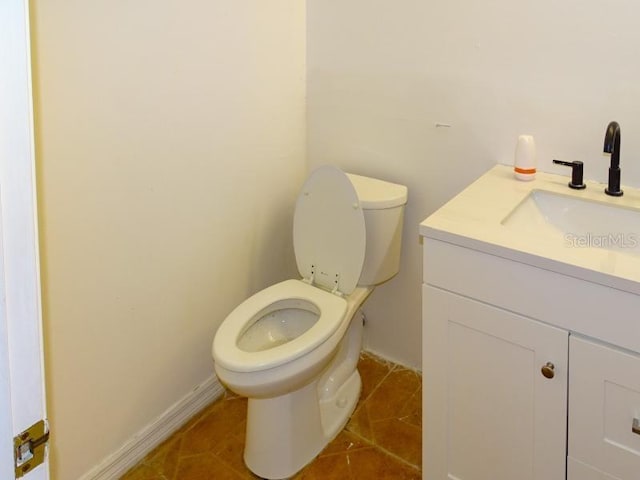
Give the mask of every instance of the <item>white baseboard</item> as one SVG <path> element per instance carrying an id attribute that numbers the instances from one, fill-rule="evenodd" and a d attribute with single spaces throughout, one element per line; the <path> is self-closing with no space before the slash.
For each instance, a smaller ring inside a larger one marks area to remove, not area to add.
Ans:
<path id="1" fill-rule="evenodd" d="M 146 455 L 185 423 L 193 416 L 214 400 L 223 394 L 224 389 L 216 377 L 212 376 L 199 385 L 168 409 L 155 420 L 137 433 L 120 448 L 82 476 L 79 480 L 117 480 L 126 472 L 142 460 Z"/>

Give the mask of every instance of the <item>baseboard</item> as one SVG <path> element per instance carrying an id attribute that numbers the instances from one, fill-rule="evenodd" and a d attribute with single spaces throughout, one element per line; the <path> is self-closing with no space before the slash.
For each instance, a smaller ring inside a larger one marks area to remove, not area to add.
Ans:
<path id="1" fill-rule="evenodd" d="M 155 420 L 137 433 L 119 449 L 82 476 L 79 480 L 117 480 L 127 471 L 138 463 L 152 450 L 179 428 L 194 415 L 214 400 L 223 394 L 224 389 L 216 377 L 212 376 L 199 385 L 168 409 Z"/>

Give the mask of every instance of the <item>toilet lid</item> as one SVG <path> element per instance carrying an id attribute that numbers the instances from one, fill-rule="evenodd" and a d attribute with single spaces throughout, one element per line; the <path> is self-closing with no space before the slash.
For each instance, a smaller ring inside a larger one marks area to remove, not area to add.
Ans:
<path id="1" fill-rule="evenodd" d="M 353 185 L 344 172 L 333 166 L 324 166 L 315 170 L 306 181 L 296 203 L 293 228 L 295 256 L 299 272 L 306 279 L 313 278 L 313 283 L 330 290 L 336 289 L 343 294 L 349 294 L 356 288 L 364 262 L 366 239 L 366 234 L 363 210 Z"/>

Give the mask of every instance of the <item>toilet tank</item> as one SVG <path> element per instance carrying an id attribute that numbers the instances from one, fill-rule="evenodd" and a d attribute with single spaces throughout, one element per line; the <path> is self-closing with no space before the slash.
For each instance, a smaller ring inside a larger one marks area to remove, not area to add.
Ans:
<path id="1" fill-rule="evenodd" d="M 395 275 L 399 269 L 404 210 L 407 200 L 407 187 L 373 178 L 347 173 L 347 176 L 353 185 L 358 196 L 364 214 L 366 233 L 366 248 L 363 268 L 357 285 L 365 286 L 377 285 L 386 281 Z"/>

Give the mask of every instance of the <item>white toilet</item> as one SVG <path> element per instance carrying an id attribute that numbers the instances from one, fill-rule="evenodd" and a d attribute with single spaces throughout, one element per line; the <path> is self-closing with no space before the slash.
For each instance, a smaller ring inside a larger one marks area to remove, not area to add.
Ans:
<path id="1" fill-rule="evenodd" d="M 244 458 L 246 465 L 258 476 L 269 479 L 284 479 L 293 475 L 313 459 L 342 429 L 356 406 L 361 386 L 360 377 L 356 369 L 362 342 L 363 317 L 359 309 L 375 286 L 391 278 L 398 272 L 404 209 L 407 199 L 407 187 L 371 178 L 344 173 L 336 167 L 326 166 L 317 169 L 307 179 L 297 200 L 294 218 L 294 246 L 298 270 L 303 278 L 288 280 L 264 289 L 246 300 L 230 313 L 220 326 L 215 336 L 212 349 L 216 372 L 220 381 L 237 394 L 249 397 Z"/>

